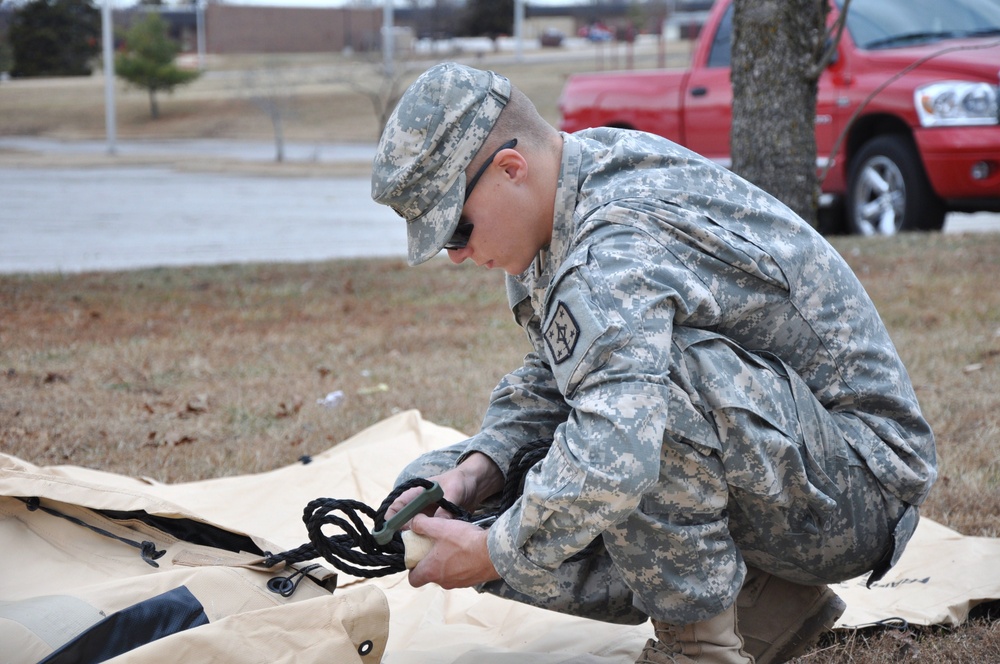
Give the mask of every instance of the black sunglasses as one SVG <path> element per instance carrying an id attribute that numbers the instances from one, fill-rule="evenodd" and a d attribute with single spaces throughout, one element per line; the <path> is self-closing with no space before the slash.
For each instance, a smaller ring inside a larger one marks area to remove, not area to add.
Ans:
<path id="1" fill-rule="evenodd" d="M 508 149 L 514 148 L 517 144 L 517 139 L 514 138 L 502 145 L 490 155 L 490 156 L 480 167 L 474 175 L 469 181 L 465 189 L 465 200 L 467 201 L 471 194 L 475 186 L 486 170 L 492 163 L 499 152 Z"/>
<path id="2" fill-rule="evenodd" d="M 466 247 L 471 236 L 474 226 L 472 223 L 460 220 L 452 236 L 442 247 L 446 250 L 455 250 L 462 249 Z"/>
<path id="3" fill-rule="evenodd" d="M 446 250 L 458 250 L 466 247 L 474 228 L 473 224 L 469 222 L 460 220 L 452 236 L 442 247 Z M 505 143 L 492 153 L 488 159 L 483 163 L 468 183 L 465 190 L 465 200 L 467 201 L 473 189 L 487 169 L 492 163 L 497 154 L 502 150 L 514 148 L 517 144 L 516 138 Z"/>

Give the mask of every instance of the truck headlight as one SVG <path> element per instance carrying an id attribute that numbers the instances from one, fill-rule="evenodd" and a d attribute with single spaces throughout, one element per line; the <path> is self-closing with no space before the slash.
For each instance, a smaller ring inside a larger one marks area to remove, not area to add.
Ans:
<path id="1" fill-rule="evenodd" d="M 998 87 L 984 82 L 950 81 L 942 81 L 919 87 L 914 94 L 914 102 L 921 125 L 925 127 L 945 126 L 998 125 Z"/>

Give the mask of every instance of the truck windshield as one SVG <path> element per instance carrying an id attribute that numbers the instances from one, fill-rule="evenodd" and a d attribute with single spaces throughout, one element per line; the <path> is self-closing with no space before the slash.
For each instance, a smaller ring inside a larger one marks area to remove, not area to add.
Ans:
<path id="1" fill-rule="evenodd" d="M 1000 34 L 1000 0 L 852 0 L 848 8 L 847 27 L 856 45 L 863 49 L 877 49 L 901 47 L 949 39 Z M 837 0 L 838 7 L 843 7 L 843 0 Z"/>

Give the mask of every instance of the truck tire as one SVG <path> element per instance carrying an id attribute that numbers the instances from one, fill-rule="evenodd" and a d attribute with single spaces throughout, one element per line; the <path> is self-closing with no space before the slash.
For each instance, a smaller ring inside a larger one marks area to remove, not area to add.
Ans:
<path id="1" fill-rule="evenodd" d="M 926 230 L 942 230 L 946 210 L 945 206 L 932 190 L 915 147 L 909 137 L 898 135 L 882 135 L 874 138 L 864 144 L 852 161 L 848 180 L 847 201 L 848 224 L 851 232 L 864 235 L 892 235 L 901 231 Z"/>

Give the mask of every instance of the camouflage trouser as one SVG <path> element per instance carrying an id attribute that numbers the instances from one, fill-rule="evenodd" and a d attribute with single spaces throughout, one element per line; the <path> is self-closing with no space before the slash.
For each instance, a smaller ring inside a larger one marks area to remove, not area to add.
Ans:
<path id="1" fill-rule="evenodd" d="M 565 596 L 542 601 L 514 589 L 501 580 L 484 585 L 480 590 L 544 608 L 611 622 L 639 623 L 649 615 L 692 621 L 706 617 L 690 614 L 694 609 L 671 595 L 670 550 L 656 545 L 659 519 L 677 520 L 677 484 L 669 481 L 672 473 L 728 493 L 724 515 L 737 554 L 717 556 L 718 565 L 732 566 L 703 588 L 686 588 L 685 592 L 719 595 L 720 610 L 734 600 L 745 572 L 739 556 L 748 564 L 798 584 L 819 585 L 856 577 L 872 570 L 882 574 L 897 559 L 916 525 L 917 511 L 887 493 L 843 435 L 842 428 L 857 425 L 823 409 L 801 378 L 774 359 L 751 354 L 721 338 L 706 334 L 674 346 L 677 369 L 671 373 L 674 384 L 705 412 L 714 440 L 694 440 L 690 429 L 681 426 L 665 433 L 660 485 L 651 490 L 634 514 L 603 534 L 603 546 L 586 561 L 562 564 L 554 573 L 564 578 Z M 454 467 L 467 445 L 462 443 L 423 455 L 408 466 L 398 480 L 430 476 Z M 694 542 L 694 547 L 727 549 L 724 542 Z M 743 396 L 734 392 L 733 385 L 752 385 Z"/>

